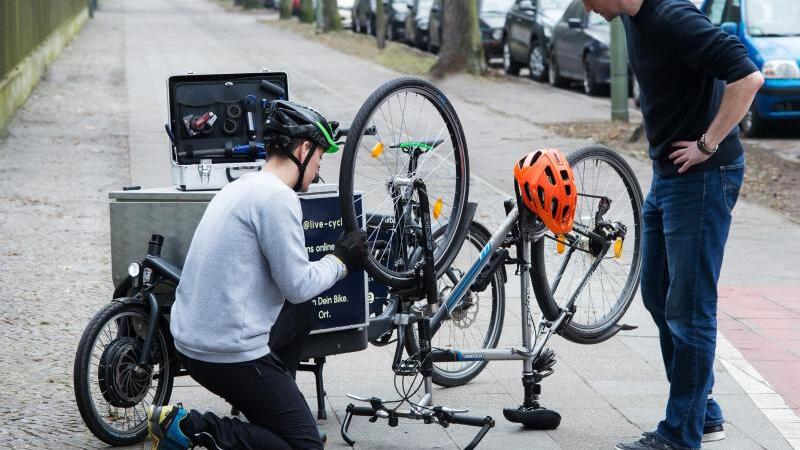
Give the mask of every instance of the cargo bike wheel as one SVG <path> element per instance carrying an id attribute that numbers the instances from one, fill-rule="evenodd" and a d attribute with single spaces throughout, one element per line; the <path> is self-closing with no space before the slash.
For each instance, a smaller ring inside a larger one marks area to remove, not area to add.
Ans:
<path id="1" fill-rule="evenodd" d="M 450 265 L 466 235 L 469 220 L 465 213 L 468 197 L 469 169 L 466 139 L 456 112 L 441 91 L 428 82 L 417 78 L 404 77 L 387 82 L 370 95 L 358 112 L 349 129 L 344 149 L 339 177 L 340 199 L 344 225 L 347 230 L 355 230 L 365 225 L 368 231 L 369 258 L 366 263 L 367 271 L 378 281 L 393 288 L 409 288 L 416 283 L 415 265 L 422 257 L 421 213 L 416 181 L 424 182 L 429 200 L 432 229 L 441 229 L 434 251 L 434 267 L 439 277 Z"/>
<path id="2" fill-rule="evenodd" d="M 531 280 L 534 293 L 543 315 L 549 320 L 556 320 L 563 309 L 574 299 L 573 314 L 561 333 L 564 337 L 574 342 L 586 344 L 598 343 L 614 335 L 617 330 L 617 324 L 628 308 L 637 292 L 641 268 L 642 213 L 642 192 L 634 172 L 625 160 L 615 151 L 599 145 L 591 145 L 577 150 L 567 157 L 573 172 L 578 194 L 573 231 L 564 235 L 557 235 L 547 230 L 543 237 L 531 245 Z M 590 232 L 601 235 L 612 244 L 605 252 L 586 235 Z"/>
<path id="3" fill-rule="evenodd" d="M 137 362 L 147 329 L 149 314 L 145 307 L 137 303 L 130 303 L 128 299 L 117 299 L 108 304 L 93 317 L 83 333 L 76 353 L 73 376 L 75 396 L 79 411 L 86 425 L 97 438 L 108 444 L 115 446 L 131 445 L 145 440 L 147 436 L 147 408 L 151 405 L 165 405 L 169 400 L 177 367 L 170 355 L 171 341 L 169 330 L 160 325 L 156 331 L 150 353 L 150 363 L 140 368 Z"/>

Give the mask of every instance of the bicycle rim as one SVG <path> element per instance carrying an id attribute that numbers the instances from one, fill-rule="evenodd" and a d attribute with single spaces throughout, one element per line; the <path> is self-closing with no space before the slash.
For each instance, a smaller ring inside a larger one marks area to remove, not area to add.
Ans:
<path id="1" fill-rule="evenodd" d="M 587 238 L 573 233 L 579 240 L 571 245 L 564 236 L 558 236 L 549 232 L 532 247 L 532 261 L 543 260 L 552 300 L 541 309 L 551 320 L 575 295 L 574 312 L 567 329 L 584 338 L 591 338 L 600 335 L 619 320 L 637 292 L 641 265 L 641 190 L 629 166 L 611 150 L 598 146 L 583 148 L 569 157 L 579 195 L 576 207 L 575 222 L 591 230 L 598 231 L 598 214 L 602 197 L 611 201 L 610 208 L 600 217 L 601 222 L 623 224 L 626 228 L 625 238 L 614 241 L 606 253 L 601 255 L 592 252 Z M 603 259 L 592 272 L 591 267 L 598 257 Z M 581 286 L 587 273 L 590 273 L 588 280 Z"/>
<path id="2" fill-rule="evenodd" d="M 430 205 L 429 210 L 433 229 L 444 229 L 443 238 L 434 248 L 434 264 L 439 274 L 460 243 L 459 232 L 468 196 L 468 163 L 466 141 L 459 121 L 452 107 L 440 91 L 425 81 L 411 78 L 401 78 L 385 84 L 369 97 L 354 120 L 347 138 L 340 176 L 340 192 L 345 225 L 347 229 L 359 228 L 366 222 L 369 252 L 367 270 L 380 281 L 395 287 L 407 287 L 414 282 L 414 265 L 421 258 L 420 211 L 418 194 L 413 185 L 413 180 L 422 180 L 426 186 Z"/>

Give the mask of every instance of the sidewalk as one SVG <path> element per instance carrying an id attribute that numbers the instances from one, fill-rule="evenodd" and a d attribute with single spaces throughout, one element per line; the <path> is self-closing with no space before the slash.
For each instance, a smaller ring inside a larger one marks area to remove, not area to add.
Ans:
<path id="1" fill-rule="evenodd" d="M 188 72 L 246 72 L 265 67 L 289 72 L 291 98 L 315 105 L 329 117 L 347 123 L 374 88 L 399 74 L 256 22 L 257 16 L 228 13 L 211 1 L 181 0 L 107 0 L 59 63 L 77 64 L 94 56 L 103 41 L 116 55 L 102 60 L 122 94 L 116 99 L 127 107 L 113 107 L 115 139 L 127 138 L 129 167 L 118 153 L 104 154 L 112 174 L 95 179 L 93 172 L 81 172 L 81 182 L 93 199 L 92 208 L 79 214 L 80 232 L 68 220 L 52 231 L 62 244 L 49 245 L 67 253 L 90 235 L 100 243 L 80 248 L 88 267 L 63 275 L 66 258 L 44 260 L 38 270 L 69 279 L 72 295 L 91 285 L 77 316 L 100 308 L 110 297 L 110 269 L 104 193 L 127 181 L 147 187 L 170 185 L 168 144 L 162 128 L 166 118 L 166 76 Z M 728 439 L 703 447 L 711 449 L 781 449 L 800 448 L 800 421 L 795 414 L 800 400 L 796 374 L 800 364 L 800 305 L 798 301 L 800 248 L 791 244 L 800 240 L 800 227 L 762 208 L 742 202 L 737 207 L 721 283 L 719 360 L 715 393 L 726 413 Z M 557 430 L 545 432 L 526 431 L 502 419 L 502 408 L 521 403 L 520 364 L 495 362 L 466 387 L 434 390 L 437 403 L 454 407 L 469 406 L 474 414 L 491 414 L 498 422 L 479 448 L 494 449 L 611 449 L 618 440 L 633 438 L 654 427 L 663 414 L 667 391 L 655 328 L 638 298 L 622 321 L 640 327 L 596 346 L 580 346 L 556 337 L 551 342 L 558 356 L 554 374 L 543 382 L 542 404 L 561 413 L 563 422 Z M 530 83 L 485 81 L 456 76 L 439 84 L 454 104 L 466 131 L 471 159 L 471 199 L 479 203 L 478 219 L 492 228 L 502 216 L 502 201 L 511 195 L 511 164 L 522 154 L 541 146 L 574 149 L 588 142 L 558 138 L 535 124 L 550 121 L 603 119 L 608 111 L 606 101 Z M 395 398 L 390 365 L 393 347 L 371 348 L 361 352 L 331 357 L 325 367 L 328 419 L 319 425 L 329 436 L 328 448 L 348 448 L 337 434 L 350 394 Z M 102 448 L 81 424 L 70 391 L 72 353 L 61 351 L 58 360 L 34 360 L 19 372 L 35 377 L 57 370 L 57 389 L 46 390 L 53 408 L 29 406 L 35 396 L 21 401 L 1 394 L 0 414 L 12 414 L 5 406 L 16 404 L 47 421 L 70 424 L 58 432 L 70 436 L 70 447 Z M 396 429 L 355 417 L 350 431 L 360 449 L 426 448 L 463 448 L 475 433 L 472 427 L 427 425 L 402 421 Z M 46 96 L 33 94 L 26 109 L 39 113 L 36 127 L 9 126 L 9 140 L 0 140 L 0 154 L 6 162 L 18 145 L 36 140 L 39 127 L 63 126 L 60 112 L 49 110 Z M 230 407 L 184 377 L 177 379 L 171 401 L 224 414 Z M 518 283 L 512 276 L 506 287 L 506 316 L 500 347 L 518 345 L 520 324 Z M 36 308 L 26 309 L 23 328 L 42 338 L 48 334 L 40 329 L 64 304 L 57 302 L 57 284 L 35 301 L 48 305 L 40 317 Z M 0 431 L 0 446 L 51 447 L 52 438 L 29 436 L 43 425 L 14 422 L 10 438 Z M 88 96 L 96 87 L 90 79 L 63 80 L 55 76 L 42 81 L 36 92 L 52 92 L 54 82 L 69 83 L 72 102 Z M 72 159 L 59 166 L 29 165 L 17 168 L 10 181 L 74 168 L 78 163 Z M 20 279 L 20 284 L 36 284 L 31 260 L 25 270 L 0 271 L 5 280 Z M 310 404 L 315 405 L 313 376 L 302 372 L 297 379 Z M 630 159 L 645 192 L 649 182 L 648 162 Z M 75 349 L 83 318 L 70 322 L 65 348 Z M 46 204 L 31 212 L 29 221 L 44 230 L 48 225 Z M 30 382 L 20 375 L 0 385 L 7 393 L 28 388 Z M 337 180 L 338 156 L 325 160 L 323 178 Z M 12 374 L 11 361 L 26 357 L 2 355 L 0 364 Z M 104 104 L 93 97 L 83 111 L 94 113 Z M 2 230 L 24 230 L 25 223 L 2 223 Z M 4 298 L 15 299 L 22 295 L 8 287 L 0 291 Z M 49 203 L 57 204 L 63 194 L 56 183 Z M 0 345 L 11 349 L 17 342 L 0 334 Z M 66 144 L 55 135 L 48 142 L 57 147 Z M 34 241 L 31 245 L 44 253 L 45 245 Z M 0 257 L 11 263 L 4 247 Z"/>

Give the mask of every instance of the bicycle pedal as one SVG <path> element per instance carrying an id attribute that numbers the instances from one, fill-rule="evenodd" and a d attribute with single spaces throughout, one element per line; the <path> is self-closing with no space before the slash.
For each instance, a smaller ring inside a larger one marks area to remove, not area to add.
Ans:
<path id="1" fill-rule="evenodd" d="M 412 376 L 416 375 L 419 371 L 420 366 L 418 361 L 414 359 L 408 359 L 400 362 L 400 363 L 393 367 L 393 371 L 400 376 Z"/>

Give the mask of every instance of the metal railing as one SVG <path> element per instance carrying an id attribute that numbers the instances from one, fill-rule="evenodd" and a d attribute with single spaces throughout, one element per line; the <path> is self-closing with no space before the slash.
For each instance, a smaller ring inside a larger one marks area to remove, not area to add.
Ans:
<path id="1" fill-rule="evenodd" d="M 87 7 L 87 0 L 0 0 L 0 80 L 44 41 L 51 33 L 65 22 L 72 19 Z"/>

